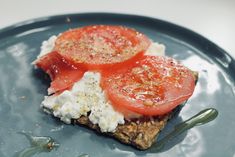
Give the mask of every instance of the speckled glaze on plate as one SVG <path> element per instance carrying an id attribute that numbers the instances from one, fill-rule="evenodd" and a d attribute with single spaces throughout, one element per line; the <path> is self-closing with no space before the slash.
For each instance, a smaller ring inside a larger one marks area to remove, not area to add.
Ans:
<path id="1" fill-rule="evenodd" d="M 12 157 L 16 152 L 20 151 L 29 146 L 27 139 L 16 132 L 22 131 L 31 132 L 35 135 L 40 136 L 50 136 L 60 143 L 60 147 L 58 149 L 48 153 L 41 153 L 34 156 L 41 157 L 77 157 L 81 154 L 86 153 L 93 157 L 98 157 L 113 156 L 111 157 L 126 156 L 130 157 L 139 156 L 151 157 L 155 156 L 164 157 L 180 156 L 201 157 L 208 157 L 235 156 L 235 142 L 234 138 L 235 122 L 235 61 L 225 52 L 220 48 L 205 38 L 189 30 L 167 22 L 156 19 L 141 16 L 106 13 L 85 13 L 83 14 L 75 14 L 47 17 L 20 23 L 0 30 L 0 157 Z M 219 115 L 216 120 L 205 125 L 196 127 L 182 134 L 167 144 L 161 152 L 157 153 L 151 153 L 147 151 L 139 151 L 129 146 L 120 143 L 113 139 L 103 136 L 83 127 L 77 126 L 67 125 L 41 111 L 40 106 L 49 84 L 49 80 L 41 70 L 35 70 L 31 63 L 39 53 L 41 42 L 47 39 L 51 36 L 72 28 L 94 24 L 102 24 L 123 25 L 134 28 L 144 33 L 154 41 L 165 44 L 167 55 L 182 61 L 185 65 L 194 70 L 199 71 L 199 80 L 193 95 L 177 117 L 173 118 L 161 134 L 159 138 L 163 137 L 166 132 L 170 131 L 175 124 L 192 116 L 202 110 L 209 107 L 214 107 L 219 111 Z"/>

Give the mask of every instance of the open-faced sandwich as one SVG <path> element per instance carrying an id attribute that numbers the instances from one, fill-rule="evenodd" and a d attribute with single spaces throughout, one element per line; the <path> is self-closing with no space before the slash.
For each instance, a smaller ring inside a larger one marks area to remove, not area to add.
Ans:
<path id="1" fill-rule="evenodd" d="M 46 72 L 51 77 L 51 84 L 48 90 L 49 96 L 45 96 L 42 106 L 44 110 L 68 124 L 72 123 L 77 124 L 85 125 L 92 129 L 115 138 L 122 142 L 143 150 L 149 148 L 172 115 L 175 108 L 187 100 L 193 93 L 197 77 L 197 73 L 193 72 L 174 59 L 164 56 L 165 47 L 162 44 L 154 43 L 145 35 L 133 29 L 121 26 L 95 25 L 72 29 L 62 33 L 57 36 L 52 36 L 49 40 L 42 43 L 41 52 L 34 64 Z"/>

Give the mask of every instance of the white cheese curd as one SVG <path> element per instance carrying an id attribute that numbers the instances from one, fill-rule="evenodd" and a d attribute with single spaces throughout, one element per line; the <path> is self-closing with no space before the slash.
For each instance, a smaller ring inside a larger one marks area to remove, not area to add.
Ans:
<path id="1" fill-rule="evenodd" d="M 153 42 L 155 43 L 152 43 L 146 52 L 145 55 L 160 56 L 164 56 L 165 54 L 165 45 L 157 43 L 158 42 Z"/>
<path id="2" fill-rule="evenodd" d="M 89 119 L 93 124 L 98 124 L 102 132 L 114 132 L 118 124 L 124 124 L 124 116 L 118 112 L 114 110 L 111 104 L 106 100 L 105 95 L 100 86 L 99 87 L 100 81 L 100 74 L 92 72 L 86 72 L 81 80 L 75 83 L 73 87 L 70 91 L 67 90 L 59 95 L 55 96 L 51 96 L 45 97 L 45 99 L 42 103 L 43 108 L 50 111 L 54 116 L 59 118 L 66 123 L 71 123 L 71 119 L 76 119 L 83 115 L 86 116 L 88 112 L 90 112 Z"/>
<path id="3" fill-rule="evenodd" d="M 57 37 L 58 36 L 54 35 L 52 36 L 47 40 L 43 41 L 41 46 L 40 49 L 41 49 L 40 54 L 36 57 L 38 58 L 42 57 L 42 56 L 47 54 L 53 50 L 55 43 L 55 42 L 57 38 Z"/>
<path id="4" fill-rule="evenodd" d="M 112 106 L 105 96 L 104 92 L 100 86 L 100 74 L 93 72 L 86 72 L 81 80 L 75 83 L 71 90 L 67 90 L 62 93 L 58 95 L 46 96 L 44 100 L 41 104 L 45 111 L 52 114 L 56 117 L 60 118 L 64 123 L 70 124 L 72 119 L 77 119 L 83 115 L 86 116 L 90 113 L 88 118 L 93 124 L 97 124 L 100 128 L 102 132 L 114 132 L 118 124 L 124 124 L 124 116 L 120 113 L 114 110 Z M 49 53 L 53 50 L 57 36 L 53 35 L 55 36 L 50 37 L 47 41 L 43 41 L 41 47 L 41 51 L 37 58 L 38 58 Z M 161 56 L 165 55 L 165 45 L 157 43 L 152 43 L 149 48 L 146 52 L 146 55 L 152 55 Z"/>

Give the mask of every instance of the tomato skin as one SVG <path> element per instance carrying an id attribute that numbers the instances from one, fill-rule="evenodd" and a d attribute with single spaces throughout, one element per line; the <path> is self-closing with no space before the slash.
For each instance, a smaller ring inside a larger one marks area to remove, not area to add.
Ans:
<path id="1" fill-rule="evenodd" d="M 74 83 L 78 81 L 82 78 L 85 71 L 69 68 L 64 68 L 59 67 L 60 70 L 59 74 L 56 75 L 55 79 L 51 82 L 50 87 L 48 90 L 49 95 L 50 94 L 63 91 L 65 90 L 69 90 L 74 84 Z"/>
<path id="2" fill-rule="evenodd" d="M 71 64 L 89 70 L 96 71 L 100 71 L 112 67 L 122 67 L 138 60 L 142 58 L 145 52 L 148 48 L 151 42 L 146 36 L 136 31 L 136 30 L 121 26 L 101 25 L 95 25 L 93 26 L 88 26 L 80 28 L 70 30 L 63 33 L 58 37 L 56 41 L 54 50 L 56 51 Z"/>
<path id="3" fill-rule="evenodd" d="M 173 59 L 167 57 L 153 56 L 144 56 L 146 57 L 137 62 L 131 67 L 123 68 L 118 70 L 114 72 L 110 71 L 107 71 L 102 74 L 101 87 L 105 90 L 107 98 L 109 99 L 114 107 L 121 112 L 125 109 L 135 113 L 147 116 L 154 116 L 163 115 L 171 111 L 190 97 L 193 93 L 195 86 L 194 82 L 194 78 L 190 70 L 183 66 Z"/>
<path id="4" fill-rule="evenodd" d="M 56 51 L 53 51 L 43 56 L 39 59 L 36 61 L 35 65 L 45 71 L 50 77 L 52 81 L 48 90 L 48 93 L 51 94 L 59 92 L 61 92 L 72 87 L 74 83 L 78 81 L 82 78 L 85 71 L 86 70 L 80 69 L 66 62 Z"/>
<path id="5" fill-rule="evenodd" d="M 41 57 L 35 61 L 35 65 L 39 68 L 46 72 L 50 77 L 52 81 L 55 77 L 56 73 L 55 73 L 57 66 L 53 66 L 55 65 L 59 65 L 61 61 L 61 58 L 59 54 L 58 54 L 55 51 L 51 52 Z"/>

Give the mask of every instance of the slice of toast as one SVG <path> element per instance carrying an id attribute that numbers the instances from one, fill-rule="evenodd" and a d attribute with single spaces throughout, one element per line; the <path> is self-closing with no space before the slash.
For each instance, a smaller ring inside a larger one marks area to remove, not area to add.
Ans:
<path id="1" fill-rule="evenodd" d="M 169 114 L 159 117 L 149 118 L 145 117 L 137 120 L 137 119 L 129 121 L 125 121 L 125 123 L 121 125 L 118 125 L 115 131 L 116 132 L 110 133 L 104 133 L 119 140 L 120 142 L 131 145 L 141 150 L 149 149 L 155 140 L 156 137 L 162 129 L 163 129 L 167 122 L 173 114 L 169 112 Z M 98 125 L 92 124 L 87 116 L 83 116 L 78 119 L 74 120 L 74 124 L 77 124 L 84 125 L 99 132 L 100 132 Z"/>
<path id="2" fill-rule="evenodd" d="M 118 125 L 114 133 L 104 133 L 122 142 L 123 143 L 131 145 L 141 150 L 145 150 L 151 147 L 152 145 L 156 140 L 156 138 L 167 123 L 170 118 L 174 115 L 175 111 L 175 110 L 180 109 L 177 107 L 176 109 L 166 115 L 153 117 L 143 117 L 140 119 L 136 119 L 129 121 L 125 121 L 125 123 L 121 125 Z M 99 126 L 95 124 L 94 124 L 89 120 L 88 116 L 83 116 L 73 121 L 74 124 L 84 125 L 99 132 L 100 132 Z M 192 72 L 194 76 L 196 81 L 194 82 L 196 83 L 198 79 L 198 73 L 196 72 Z"/>

